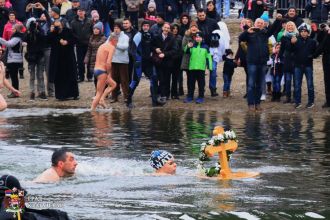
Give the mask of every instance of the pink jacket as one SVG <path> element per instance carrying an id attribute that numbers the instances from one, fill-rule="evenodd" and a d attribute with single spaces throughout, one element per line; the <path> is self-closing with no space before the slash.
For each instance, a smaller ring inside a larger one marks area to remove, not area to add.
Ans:
<path id="1" fill-rule="evenodd" d="M 17 23 L 17 24 L 21 24 L 23 23 L 19 21 L 17 19 L 15 23 L 11 23 L 9 20 L 4 27 L 3 34 L 2 38 L 6 40 L 7 41 L 9 40 L 12 35 L 12 31 L 13 25 Z M 26 29 L 24 26 L 23 30 L 23 34 L 26 30 Z"/>

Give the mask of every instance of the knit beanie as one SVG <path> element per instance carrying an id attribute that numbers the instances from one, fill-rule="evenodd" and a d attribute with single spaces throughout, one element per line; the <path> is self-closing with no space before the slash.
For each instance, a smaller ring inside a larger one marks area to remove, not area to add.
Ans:
<path id="1" fill-rule="evenodd" d="M 172 154 L 164 150 L 154 150 L 156 151 L 152 151 L 149 161 L 151 166 L 155 169 L 159 169 L 165 165 L 167 161 L 168 161 L 174 158 Z"/>
<path id="2" fill-rule="evenodd" d="M 269 16 L 268 11 L 264 11 L 260 18 L 263 20 L 265 21 L 263 22 L 269 23 Z"/>
<path id="3" fill-rule="evenodd" d="M 94 18 L 98 18 L 99 20 L 99 14 L 97 10 L 92 10 L 91 12 L 91 16 L 94 21 Z"/>
<path id="4" fill-rule="evenodd" d="M 60 9 L 56 6 L 55 6 L 51 8 L 51 12 L 52 11 L 57 14 L 60 15 Z"/>
<path id="5" fill-rule="evenodd" d="M 154 8 L 156 11 L 156 2 L 155 4 L 154 0 L 150 0 L 149 4 L 148 5 L 148 10 L 150 8 Z"/>
<path id="6" fill-rule="evenodd" d="M 103 26 L 102 22 L 97 22 L 93 27 L 94 30 L 95 28 L 101 31 L 100 32 L 104 31 L 103 30 Z"/>
<path id="7" fill-rule="evenodd" d="M 32 17 L 30 18 L 26 21 L 26 28 L 29 29 L 30 29 L 30 25 L 32 22 L 36 22 L 36 18 Z"/>

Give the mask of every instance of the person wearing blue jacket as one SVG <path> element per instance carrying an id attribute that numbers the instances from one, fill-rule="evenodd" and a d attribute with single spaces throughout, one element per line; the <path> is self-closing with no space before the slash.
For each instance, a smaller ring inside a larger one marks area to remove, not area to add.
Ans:
<path id="1" fill-rule="evenodd" d="M 127 101 L 127 108 L 133 108 L 132 98 L 137 87 L 138 86 L 143 73 L 149 79 L 152 71 L 152 63 L 150 53 L 151 55 L 151 50 L 152 36 L 150 32 L 150 23 L 147 21 L 143 21 L 141 24 L 141 30 L 133 36 L 132 50 L 134 54 L 135 65 L 134 66 L 132 79 L 129 86 L 129 93 Z"/>

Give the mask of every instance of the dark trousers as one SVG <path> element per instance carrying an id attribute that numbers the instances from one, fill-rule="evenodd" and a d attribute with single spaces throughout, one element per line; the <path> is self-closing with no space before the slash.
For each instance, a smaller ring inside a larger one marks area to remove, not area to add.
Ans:
<path id="1" fill-rule="evenodd" d="M 188 88 L 188 97 L 193 98 L 194 96 L 195 86 L 197 80 L 198 85 L 199 95 L 198 97 L 200 98 L 204 98 L 205 86 L 205 70 L 188 70 L 187 74 Z"/>
<path id="2" fill-rule="evenodd" d="M 166 66 L 159 66 L 161 67 L 156 67 L 156 70 L 159 82 L 159 88 L 160 96 L 163 97 L 169 97 L 170 95 L 170 76 L 171 68 Z"/>
<path id="3" fill-rule="evenodd" d="M 326 99 L 326 103 L 329 107 L 330 105 L 330 54 L 324 54 L 322 58 L 323 69 L 324 73 L 325 93 Z"/>
<path id="4" fill-rule="evenodd" d="M 182 78 L 182 71 L 179 67 L 179 66 L 174 65 L 172 68 L 171 73 L 171 96 L 178 96 L 178 90 L 180 86 L 179 81 L 180 75 L 180 73 Z"/>
<path id="5" fill-rule="evenodd" d="M 78 70 L 78 74 L 79 80 L 82 80 L 82 82 L 85 78 L 85 69 L 84 58 L 87 52 L 88 46 L 89 45 L 76 45 L 77 61 Z M 92 79 L 92 75 L 86 77 L 89 79 Z"/>
<path id="6" fill-rule="evenodd" d="M 7 63 L 7 71 L 9 74 L 11 79 L 12 85 L 15 89 L 19 90 L 19 83 L 18 76 L 19 70 L 22 66 L 22 63 Z"/>
<path id="7" fill-rule="evenodd" d="M 123 92 L 124 98 L 124 99 L 128 99 L 129 87 L 128 66 L 128 64 L 112 63 L 112 73 L 111 73 L 113 80 L 117 83 L 117 87 L 115 89 L 112 93 L 112 96 L 114 100 L 118 99 L 119 88 L 119 84 Z"/>

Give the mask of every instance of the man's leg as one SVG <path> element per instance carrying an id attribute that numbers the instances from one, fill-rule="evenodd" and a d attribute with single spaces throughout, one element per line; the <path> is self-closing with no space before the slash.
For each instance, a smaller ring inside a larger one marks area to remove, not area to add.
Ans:
<path id="1" fill-rule="evenodd" d="M 305 73 L 307 85 L 308 95 L 308 104 L 310 104 L 314 103 L 315 96 L 314 95 L 314 91 L 313 74 L 313 67 L 305 67 Z"/>
<path id="2" fill-rule="evenodd" d="M 296 105 L 301 104 L 301 88 L 302 80 L 303 76 L 301 68 L 297 67 L 295 67 L 294 76 L 294 87 L 295 93 L 294 91 L 295 101 Z"/>
<path id="3" fill-rule="evenodd" d="M 255 104 L 256 82 L 257 70 L 257 66 L 253 64 L 249 64 L 247 65 L 248 71 L 248 87 L 247 98 L 247 102 L 249 106 L 255 106 L 256 102 Z"/>

